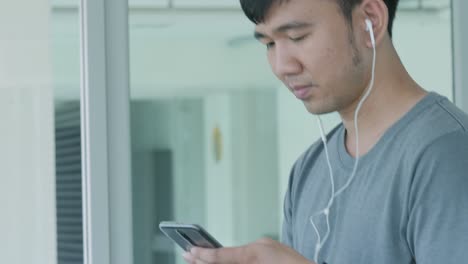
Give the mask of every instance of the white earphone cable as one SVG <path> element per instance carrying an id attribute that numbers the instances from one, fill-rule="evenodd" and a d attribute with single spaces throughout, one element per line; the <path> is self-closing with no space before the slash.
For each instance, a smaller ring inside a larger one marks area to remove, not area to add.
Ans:
<path id="1" fill-rule="evenodd" d="M 334 199 L 346 190 L 353 180 L 355 176 L 358 167 L 360 154 L 359 149 L 359 141 L 358 118 L 359 112 L 364 102 L 368 97 L 374 85 L 375 77 L 376 53 L 375 40 L 372 27 L 372 23 L 370 21 L 366 21 L 367 27 L 370 32 L 370 34 L 373 50 L 373 58 L 372 63 L 371 78 L 368 89 L 356 108 L 354 116 L 354 124 L 356 136 L 356 155 L 354 167 L 350 177 L 343 187 L 341 187 L 335 194 L 335 185 L 332 168 L 329 156 L 326 137 L 324 132 L 323 125 L 321 118 L 317 116 L 321 137 L 323 143 L 328 166 L 330 174 L 331 188 L 331 196 L 326 208 L 315 213 L 310 217 L 310 221 L 317 236 L 317 243 L 315 248 L 314 257 L 315 262 L 318 262 L 318 257 L 321 249 L 326 242 L 331 232 L 329 218 L 330 209 L 333 205 Z M 314 221 L 314 217 L 321 215 L 324 214 L 326 219 L 327 230 L 322 242 L 320 233 Z"/>

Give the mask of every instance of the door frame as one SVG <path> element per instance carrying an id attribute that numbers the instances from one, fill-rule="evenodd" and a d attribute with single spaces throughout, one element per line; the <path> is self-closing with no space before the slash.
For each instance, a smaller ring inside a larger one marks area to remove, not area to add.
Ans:
<path id="1" fill-rule="evenodd" d="M 129 63 L 128 0 L 80 0 L 80 9 L 81 91 L 81 100 L 83 191 L 83 228 L 84 264 L 124 264 L 133 263 L 133 246 L 131 192 L 131 180 L 129 98 Z"/>

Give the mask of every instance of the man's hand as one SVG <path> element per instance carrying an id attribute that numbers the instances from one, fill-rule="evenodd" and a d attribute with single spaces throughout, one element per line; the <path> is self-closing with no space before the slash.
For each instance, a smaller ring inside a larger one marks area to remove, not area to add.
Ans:
<path id="1" fill-rule="evenodd" d="M 184 259 L 191 264 L 286 264 L 316 264 L 311 262 L 292 249 L 273 240 L 264 238 L 246 246 L 226 248 L 214 249 L 194 248 L 189 252 L 184 253 Z"/>

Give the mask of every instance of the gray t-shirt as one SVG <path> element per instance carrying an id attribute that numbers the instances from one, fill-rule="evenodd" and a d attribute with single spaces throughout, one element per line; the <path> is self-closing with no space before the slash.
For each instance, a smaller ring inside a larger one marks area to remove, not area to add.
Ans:
<path id="1" fill-rule="evenodd" d="M 435 93 L 429 93 L 387 131 L 370 151 L 360 158 L 358 170 L 352 183 L 335 201 L 330 211 L 330 235 L 319 254 L 319 263 L 338 264 L 395 264 L 416 263 L 420 264 L 447 263 L 468 263 L 468 116 L 445 98 Z M 322 142 L 317 140 L 297 161 L 292 169 L 285 199 L 282 243 L 293 248 L 307 258 L 313 260 L 317 237 L 309 220 L 314 213 L 325 208 L 330 198 L 331 186 L 328 168 Z M 355 159 L 347 153 L 344 142 L 345 132 L 343 125 L 339 125 L 328 134 L 328 145 L 336 189 L 342 187 L 350 176 Z M 323 238 L 327 229 L 325 217 L 321 216 L 314 220 Z"/>

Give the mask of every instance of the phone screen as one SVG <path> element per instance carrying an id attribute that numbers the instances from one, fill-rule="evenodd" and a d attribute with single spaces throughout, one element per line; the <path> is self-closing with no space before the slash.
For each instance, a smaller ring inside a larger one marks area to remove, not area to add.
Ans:
<path id="1" fill-rule="evenodd" d="M 170 222 L 161 222 L 159 226 L 160 230 L 168 237 L 180 246 L 183 250 L 188 251 L 193 247 L 214 248 L 219 248 L 223 246 L 215 239 L 205 230 L 200 226 L 192 224 L 185 224 Z"/>

